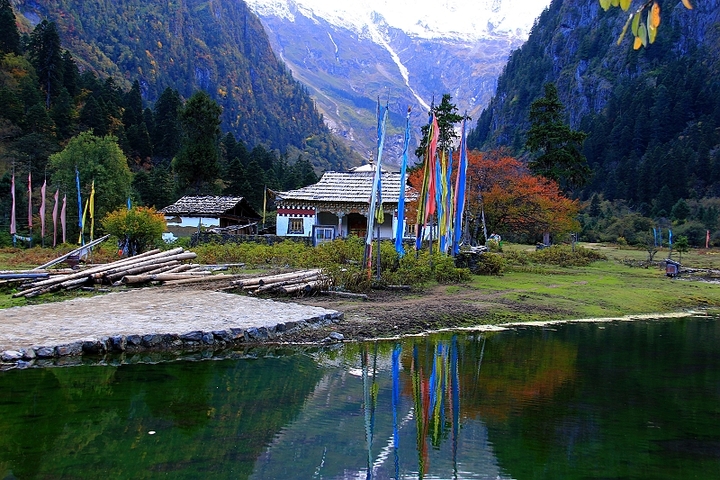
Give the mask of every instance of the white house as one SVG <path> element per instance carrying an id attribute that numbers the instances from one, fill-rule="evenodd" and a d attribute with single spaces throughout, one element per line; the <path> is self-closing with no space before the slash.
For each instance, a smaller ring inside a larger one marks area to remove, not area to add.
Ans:
<path id="1" fill-rule="evenodd" d="M 334 172 L 325 172 L 318 183 L 296 190 L 284 192 L 277 192 L 275 202 L 277 207 L 276 234 L 280 236 L 313 237 L 314 244 L 350 235 L 367 236 L 367 218 L 374 174 L 373 168 L 365 166 L 346 173 Z M 397 225 L 397 211 L 400 194 L 400 174 L 383 171 L 381 175 L 381 192 L 382 204 L 385 220 L 379 227 L 380 239 L 394 239 Z M 417 191 L 406 185 L 405 196 L 406 205 L 417 200 Z M 403 233 L 408 222 L 404 221 Z"/>

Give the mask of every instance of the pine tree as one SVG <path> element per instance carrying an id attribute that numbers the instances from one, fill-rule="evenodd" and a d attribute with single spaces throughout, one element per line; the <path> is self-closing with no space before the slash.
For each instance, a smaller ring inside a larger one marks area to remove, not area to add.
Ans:
<path id="1" fill-rule="evenodd" d="M 36 70 L 41 87 L 45 93 L 45 100 L 46 108 L 50 107 L 52 99 L 58 95 L 63 82 L 63 73 L 64 67 L 60 39 L 55 23 L 44 20 L 38 24 L 30 35 L 29 52 L 31 61 Z"/>
<path id="2" fill-rule="evenodd" d="M 430 116 L 433 112 L 437 120 L 439 130 L 438 151 L 445 150 L 453 147 L 458 136 L 455 131 L 455 125 L 463 121 L 464 117 L 458 114 L 456 105 L 451 103 L 452 95 L 445 93 L 443 96 L 440 104 L 431 108 Z M 416 156 L 422 159 L 427 148 L 429 128 L 429 124 L 421 126 L 422 140 L 415 152 Z"/>
<path id="3" fill-rule="evenodd" d="M 154 154 L 162 159 L 169 160 L 173 158 L 179 150 L 181 141 L 181 129 L 179 121 L 179 112 L 182 106 L 182 102 L 178 91 L 169 87 L 164 90 L 154 106 L 154 128 L 150 131 Z"/>
<path id="4" fill-rule="evenodd" d="M 17 28 L 16 19 L 11 5 L 9 0 L 0 0 L 0 57 L 2 54 L 9 53 L 20 54 L 20 36 Z"/>
<path id="5" fill-rule="evenodd" d="M 537 156 L 529 162 L 528 166 L 532 172 L 557 182 L 566 191 L 583 186 L 591 174 L 585 158 L 581 151 L 583 143 L 587 135 L 583 132 L 573 130 L 563 120 L 564 105 L 559 100 L 556 86 L 552 83 L 547 83 L 544 88 L 545 95 L 531 104 L 529 118 L 531 125 L 526 143 L 527 148 Z"/>
<path id="6" fill-rule="evenodd" d="M 181 111 L 179 118 L 183 133 L 183 139 L 181 149 L 173 161 L 173 169 L 177 176 L 179 189 L 191 191 L 197 195 L 204 191 L 208 193 L 212 190 L 211 184 L 217 179 L 219 172 L 219 156 L 218 145 L 221 108 L 203 91 L 197 91 L 188 101 Z"/>

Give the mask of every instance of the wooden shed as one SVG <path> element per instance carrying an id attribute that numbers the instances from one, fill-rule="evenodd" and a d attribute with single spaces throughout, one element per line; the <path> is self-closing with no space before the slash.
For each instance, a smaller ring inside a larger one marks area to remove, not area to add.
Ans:
<path id="1" fill-rule="evenodd" d="M 160 213 L 164 214 L 168 225 L 168 234 L 165 238 L 190 236 L 201 228 L 226 228 L 232 226 L 239 227 L 233 229 L 236 233 L 255 234 L 261 217 L 250 205 L 244 197 L 226 196 L 184 196 L 173 204 L 161 209 Z"/>

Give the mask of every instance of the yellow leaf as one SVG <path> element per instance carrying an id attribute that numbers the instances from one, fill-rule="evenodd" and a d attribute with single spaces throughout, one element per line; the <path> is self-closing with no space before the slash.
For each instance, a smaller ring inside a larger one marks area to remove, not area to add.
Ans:
<path id="1" fill-rule="evenodd" d="M 635 14 L 633 15 L 632 28 L 632 32 L 635 37 L 639 36 L 638 35 L 638 29 L 640 20 L 640 16 L 639 14 Z"/>
<path id="2" fill-rule="evenodd" d="M 644 23 L 641 23 L 638 29 L 638 34 L 639 34 L 637 38 L 641 38 L 641 42 L 644 47 L 647 47 L 648 41 L 647 33 L 647 29 Z"/>
<path id="3" fill-rule="evenodd" d="M 600 5 L 603 10 L 606 11 L 608 10 L 611 5 L 611 0 L 599 0 Z"/>
<path id="4" fill-rule="evenodd" d="M 627 11 L 629 8 L 632 0 L 620 0 L 619 5 L 620 3 L 620 6 L 623 11 Z"/>
<path id="5" fill-rule="evenodd" d="M 619 6 L 620 2 L 620 0 L 612 0 L 612 6 L 615 7 Z"/>
<path id="6" fill-rule="evenodd" d="M 693 9 L 692 5 L 689 0 L 682 0 L 683 5 L 688 9 Z"/>
<path id="7" fill-rule="evenodd" d="M 660 11 L 660 7 L 658 3 L 654 1 L 650 12 L 648 25 L 655 29 L 659 26 L 661 22 Z"/>
<path id="8" fill-rule="evenodd" d="M 642 41 L 641 41 L 640 37 L 635 37 L 633 48 L 634 50 L 638 50 L 642 45 Z"/>

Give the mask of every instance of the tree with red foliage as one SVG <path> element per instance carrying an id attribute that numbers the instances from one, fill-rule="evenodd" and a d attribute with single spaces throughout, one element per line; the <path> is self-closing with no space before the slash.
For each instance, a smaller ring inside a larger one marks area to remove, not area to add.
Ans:
<path id="1" fill-rule="evenodd" d="M 556 235 L 573 231 L 579 228 L 576 218 L 579 208 L 579 203 L 564 196 L 557 183 L 540 176 L 533 176 L 522 162 L 512 157 L 506 151 L 500 150 L 484 153 L 473 151 L 468 153 L 466 218 L 469 223 L 469 231 L 474 238 L 482 240 L 481 217 L 483 208 L 488 232 L 524 239 L 528 241 L 536 241 L 545 231 Z M 417 169 L 409 175 L 409 183 L 418 189 L 422 183 L 422 169 Z M 458 154 L 454 158 L 453 171 L 457 171 Z"/>
<path id="2" fill-rule="evenodd" d="M 567 198 L 562 192 L 556 182 L 540 176 L 533 176 L 523 163 L 501 150 L 485 153 L 474 151 L 468 153 L 467 217 L 471 224 L 471 232 L 478 232 L 483 207 L 488 231 L 508 236 L 523 237 L 527 240 L 535 240 L 546 231 L 556 235 L 573 231 L 579 227 L 576 218 L 579 208 L 578 201 Z"/>

